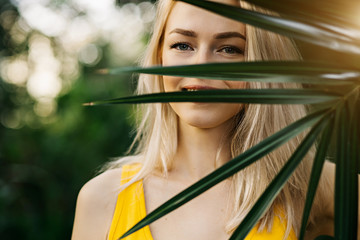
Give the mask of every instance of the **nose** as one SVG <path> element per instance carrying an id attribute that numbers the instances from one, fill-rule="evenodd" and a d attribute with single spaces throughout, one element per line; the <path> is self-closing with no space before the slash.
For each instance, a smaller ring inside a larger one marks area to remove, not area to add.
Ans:
<path id="1" fill-rule="evenodd" d="M 194 54 L 193 64 L 202 64 L 211 62 L 213 59 L 211 49 L 208 47 L 204 46 L 202 47 L 201 47 L 197 50 L 195 56 Z"/>

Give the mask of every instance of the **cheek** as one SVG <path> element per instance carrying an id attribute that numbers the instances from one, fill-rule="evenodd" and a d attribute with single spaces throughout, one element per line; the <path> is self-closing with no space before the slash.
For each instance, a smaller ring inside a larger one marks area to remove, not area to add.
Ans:
<path id="1" fill-rule="evenodd" d="M 180 78 L 178 77 L 167 76 L 163 76 L 163 83 L 165 92 L 178 91 L 178 84 L 180 80 Z"/>

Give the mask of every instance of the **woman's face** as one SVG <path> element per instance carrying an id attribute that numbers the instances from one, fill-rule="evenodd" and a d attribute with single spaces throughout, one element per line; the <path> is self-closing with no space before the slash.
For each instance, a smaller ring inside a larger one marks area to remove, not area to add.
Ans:
<path id="1" fill-rule="evenodd" d="M 214 62 L 232 62 L 244 60 L 245 42 L 245 24 L 232 20 L 226 18 L 182 2 L 176 2 L 169 16 L 164 33 L 164 40 L 161 55 L 163 66 L 180 65 L 198 64 Z M 200 128 L 211 128 L 216 127 L 226 122 L 240 111 L 242 104 L 204 103 L 169 103 L 181 120 L 190 125 Z M 239 89 L 245 87 L 246 82 L 214 80 L 192 78 L 165 76 L 163 77 L 165 92 L 178 91 L 189 91 L 209 89 Z M 223 0 L 222 3 L 229 4 L 233 4 L 237 1 Z"/>

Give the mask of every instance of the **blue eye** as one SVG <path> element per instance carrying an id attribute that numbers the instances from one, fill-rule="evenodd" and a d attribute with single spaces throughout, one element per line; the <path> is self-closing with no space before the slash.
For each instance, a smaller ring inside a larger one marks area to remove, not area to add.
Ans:
<path id="1" fill-rule="evenodd" d="M 192 48 L 188 45 L 190 44 L 184 43 L 176 43 L 170 46 L 171 49 L 173 49 L 173 48 L 181 51 L 185 51 L 192 50 Z"/>
<path id="2" fill-rule="evenodd" d="M 236 47 L 228 46 L 226 47 L 225 47 L 219 50 L 221 51 L 219 52 L 223 52 L 227 54 L 243 54 L 244 52 L 240 49 Z"/>

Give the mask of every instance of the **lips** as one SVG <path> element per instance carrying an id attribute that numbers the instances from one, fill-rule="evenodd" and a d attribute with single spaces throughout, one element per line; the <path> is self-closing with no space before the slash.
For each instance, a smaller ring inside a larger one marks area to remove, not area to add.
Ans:
<path id="1" fill-rule="evenodd" d="M 188 85 L 183 87 L 182 86 L 181 91 L 195 91 L 210 90 L 215 90 L 219 88 L 217 88 L 208 86 L 198 85 Z"/>

